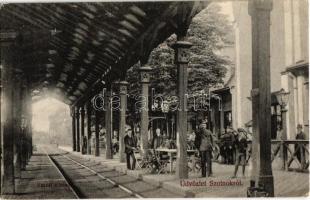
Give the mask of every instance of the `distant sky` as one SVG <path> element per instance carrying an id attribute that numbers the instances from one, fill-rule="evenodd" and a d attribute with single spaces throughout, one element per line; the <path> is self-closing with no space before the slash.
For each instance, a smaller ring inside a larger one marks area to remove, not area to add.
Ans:
<path id="1" fill-rule="evenodd" d="M 224 14 L 228 15 L 229 16 L 229 20 L 232 21 L 234 21 L 232 6 L 232 2 L 230 1 L 226 1 L 228 2 L 213 2 L 219 4 L 221 7 L 221 13 Z"/>
<path id="2" fill-rule="evenodd" d="M 61 108 L 65 110 L 69 109 L 69 107 L 65 104 L 55 99 L 51 98 L 47 98 L 33 104 L 32 107 L 33 113 L 33 117 L 32 126 L 35 131 L 43 131 L 47 132 L 49 127 L 49 121 L 48 119 L 49 115 L 54 113 L 59 109 Z"/>

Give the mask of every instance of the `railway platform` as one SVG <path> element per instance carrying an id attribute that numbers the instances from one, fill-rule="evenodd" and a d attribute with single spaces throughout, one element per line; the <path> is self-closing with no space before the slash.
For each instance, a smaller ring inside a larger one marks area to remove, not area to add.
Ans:
<path id="1" fill-rule="evenodd" d="M 68 147 L 44 146 L 39 146 L 37 151 L 35 151 L 28 164 L 26 170 L 22 171 L 21 178 L 16 180 L 16 194 L 3 196 L 6 199 L 64 199 L 89 198 L 139 198 L 158 197 L 167 198 L 190 197 L 245 197 L 249 181 L 249 177 L 248 170 L 245 178 L 230 179 L 234 166 L 222 165 L 214 162 L 213 170 L 214 176 L 206 179 L 200 177 L 200 173 L 190 173 L 190 178 L 183 180 L 177 179 L 174 174 L 149 174 L 142 170 L 126 170 L 126 166 L 118 161 L 117 159 L 107 160 L 102 157 L 96 157 L 92 155 L 83 155 L 71 151 Z M 303 173 L 274 170 L 275 186 L 275 195 L 279 197 L 304 197 L 308 195 L 309 181 L 308 173 Z"/>
<path id="2" fill-rule="evenodd" d="M 189 173 L 189 178 L 184 180 L 180 180 L 173 174 L 150 174 L 141 169 L 133 170 L 127 170 L 125 163 L 120 163 L 118 158 L 110 159 L 105 159 L 104 156 L 95 157 L 94 155 L 83 155 L 78 152 L 73 152 L 70 147 L 59 146 L 62 150 L 66 151 L 75 156 L 86 159 L 90 162 L 95 162 L 104 166 L 106 166 L 120 172 L 133 176 L 153 185 L 162 187 L 170 191 L 177 193 L 184 197 L 246 197 L 247 187 L 249 187 L 250 180 L 249 165 L 246 169 L 246 176 L 233 179 L 231 177 L 234 170 L 234 165 L 225 165 L 217 163 L 213 163 L 213 176 L 209 178 L 201 178 L 201 173 Z M 297 172 L 280 170 L 277 162 L 274 162 L 273 167 L 273 171 L 275 186 L 275 196 L 280 197 L 304 197 L 308 196 L 309 186 L 309 174 Z"/>
<path id="3" fill-rule="evenodd" d="M 46 198 L 55 199 L 72 199 L 76 198 L 76 196 L 58 170 L 53 163 L 49 158 L 44 152 L 36 152 L 31 158 L 25 170 L 21 172 L 21 177 L 15 181 L 15 186 L 16 190 L 15 194 L 11 195 L 3 195 L 2 198 L 7 199 L 42 199 Z"/>

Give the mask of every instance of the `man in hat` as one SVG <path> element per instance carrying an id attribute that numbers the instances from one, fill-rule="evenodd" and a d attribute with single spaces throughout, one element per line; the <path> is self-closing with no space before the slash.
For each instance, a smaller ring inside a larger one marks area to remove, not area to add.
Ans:
<path id="1" fill-rule="evenodd" d="M 211 176 L 212 172 L 212 163 L 211 159 L 212 159 L 213 140 L 211 131 L 207 129 L 206 121 L 202 120 L 200 123 L 200 127 L 198 131 L 196 133 L 195 144 L 200 153 L 201 161 L 201 163 L 202 177 L 206 177 L 206 175 Z"/>
<path id="2" fill-rule="evenodd" d="M 238 133 L 237 137 L 234 142 L 234 145 L 236 150 L 236 154 L 235 169 L 234 174 L 232 178 L 236 178 L 237 173 L 238 169 L 238 167 L 241 163 L 242 167 L 242 174 L 244 178 L 245 176 L 246 158 L 246 153 L 248 145 L 247 144 L 247 139 L 245 130 L 241 128 L 239 128 L 237 133 Z"/>
<path id="3" fill-rule="evenodd" d="M 116 154 L 119 150 L 118 134 L 117 130 L 115 130 L 113 131 L 112 146 L 113 154 Z"/>
<path id="4" fill-rule="evenodd" d="M 297 131 L 296 140 L 306 140 L 306 136 L 304 132 L 302 130 L 302 126 L 303 125 L 299 124 L 297 126 Z M 301 153 L 302 151 L 304 157 L 305 155 L 305 150 L 303 146 L 299 147 L 302 148 L 298 150 L 296 154 L 298 160 L 301 164 L 303 168 L 303 166 L 304 162 L 301 159 Z M 298 146 L 298 144 L 295 144 L 295 151 L 297 150 Z"/>
<path id="5" fill-rule="evenodd" d="M 228 126 L 226 132 L 227 130 L 227 140 L 228 138 L 226 145 L 227 145 L 226 150 L 227 160 L 227 164 L 234 164 L 235 160 L 235 146 L 234 144 L 238 137 L 238 132 L 234 130 L 231 126 Z"/>
<path id="6" fill-rule="evenodd" d="M 135 168 L 135 166 L 136 160 L 134 154 L 134 150 L 136 150 L 137 145 L 137 141 L 135 137 L 132 134 L 132 129 L 129 127 L 128 126 L 126 133 L 127 131 L 127 135 L 124 138 L 125 149 L 127 164 L 127 169 L 132 170 L 136 169 Z M 130 158 L 132 159 L 132 163 L 130 162 Z"/>

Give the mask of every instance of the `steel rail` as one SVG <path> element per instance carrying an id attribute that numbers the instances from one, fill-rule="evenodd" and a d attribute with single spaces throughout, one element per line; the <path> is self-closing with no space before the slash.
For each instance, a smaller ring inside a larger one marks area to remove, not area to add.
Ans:
<path id="1" fill-rule="evenodd" d="M 63 157 L 67 159 L 84 168 L 90 171 L 94 174 L 101 178 L 103 180 L 105 180 L 109 182 L 114 186 L 118 187 L 124 191 L 138 198 L 144 198 L 144 197 L 137 193 L 122 185 L 100 174 L 94 170 L 75 160 L 67 156 L 63 155 L 60 155 Z"/>
<path id="2" fill-rule="evenodd" d="M 45 149 L 43 149 L 43 150 L 49 159 L 52 164 L 57 170 L 59 174 L 63 177 L 66 182 L 66 183 L 70 189 L 77 199 L 79 199 L 83 198 L 83 196 L 79 190 L 75 187 L 71 180 L 64 172 L 61 168 L 51 156 L 47 153 Z"/>

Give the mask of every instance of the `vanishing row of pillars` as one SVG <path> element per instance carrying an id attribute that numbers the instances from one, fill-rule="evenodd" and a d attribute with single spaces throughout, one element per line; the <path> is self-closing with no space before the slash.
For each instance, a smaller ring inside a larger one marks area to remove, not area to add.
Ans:
<path id="1" fill-rule="evenodd" d="M 188 55 L 191 45 L 189 42 L 181 41 L 177 41 L 174 47 L 176 55 L 174 60 L 178 70 L 178 94 L 180 101 L 180 108 L 177 117 L 177 130 L 178 134 L 177 141 L 178 145 L 177 170 L 177 176 L 181 178 L 188 178 L 187 164 L 186 140 L 187 128 L 186 94 L 187 92 L 187 71 L 189 59 Z M 84 130 L 85 116 L 85 108 L 87 115 L 87 150 L 88 148 L 87 154 L 91 154 L 90 150 L 91 126 L 90 121 L 93 105 L 89 106 L 72 107 L 72 131 L 73 151 L 82 152 L 83 138 L 85 134 Z M 148 137 L 149 115 L 148 104 L 149 90 L 150 74 L 151 68 L 147 66 L 147 63 L 142 63 L 142 67 L 140 69 L 141 97 L 143 102 L 143 106 L 140 111 L 141 115 L 141 148 L 143 152 L 148 148 Z M 119 158 L 120 162 L 125 162 L 124 143 L 124 139 L 126 126 L 127 92 L 128 83 L 125 81 L 116 82 L 119 88 L 120 107 L 119 112 L 119 128 L 118 126 L 119 134 Z M 106 159 L 113 159 L 112 152 L 112 107 L 110 103 L 111 101 L 112 90 L 110 86 L 104 93 L 104 101 L 106 137 Z M 94 111 L 95 115 L 95 156 L 99 156 L 99 124 L 101 123 L 98 118 L 98 111 Z"/>
<path id="2" fill-rule="evenodd" d="M 1 102 L 0 106 L 1 110 L 0 121 L 1 119 L 1 130 L 0 128 L 1 137 L 1 194 L 15 194 L 15 181 L 21 178 L 21 171 L 26 169 L 26 166 L 32 154 L 32 129 L 31 125 L 32 121 L 32 106 L 28 77 L 21 71 L 17 70 L 18 60 L 13 56 L 17 55 L 18 48 L 16 34 L 14 33 L 1 34 L 1 85 L 0 89 Z"/>
<path id="3" fill-rule="evenodd" d="M 71 108 L 72 126 L 72 137 L 73 151 L 80 152 L 83 154 L 91 154 L 91 143 L 92 129 L 91 131 L 92 123 L 92 118 L 94 115 L 95 119 L 94 122 L 95 122 L 94 126 L 95 130 L 95 148 L 94 152 L 97 157 L 100 153 L 99 148 L 99 124 L 101 124 L 100 120 L 99 119 L 99 110 L 95 110 L 92 105 L 91 101 L 84 104 L 86 105 L 80 106 L 76 106 Z"/>
<path id="4" fill-rule="evenodd" d="M 91 154 L 91 145 L 90 147 L 91 139 L 91 122 L 92 112 L 90 103 L 88 103 L 84 106 L 71 108 L 72 124 L 72 137 L 73 151 L 81 152 L 84 154 Z M 86 137 L 86 144 L 87 144 L 85 149 L 81 149 L 83 148 L 84 136 Z"/>
<path id="5" fill-rule="evenodd" d="M 99 117 L 99 113 L 104 110 L 95 109 L 94 102 L 90 101 L 91 102 L 87 102 L 85 106 L 78 106 L 71 108 L 72 124 L 72 135 L 73 151 L 80 152 L 83 154 L 92 154 L 91 149 L 91 140 L 92 132 L 91 128 L 92 116 L 94 115 L 95 143 L 94 153 L 96 157 L 100 155 L 99 124 L 103 124 Z M 110 88 L 104 92 L 104 105 L 105 117 L 104 115 L 105 123 L 104 121 L 106 131 L 105 135 L 106 141 L 106 148 L 105 155 L 107 159 L 112 159 L 112 132 L 113 134 L 112 125 L 112 118 L 113 114 L 112 107 L 110 103 L 112 95 L 112 89 Z M 119 137 L 120 147 L 119 152 L 124 152 L 124 142 L 123 140 L 125 131 L 126 123 L 127 94 L 127 89 L 128 83 L 124 81 L 116 83 L 119 85 L 120 93 L 120 100 L 121 106 L 119 110 L 120 114 L 119 123 Z M 83 139 L 85 135 L 87 139 L 86 152 L 82 150 L 83 144 Z M 125 163 L 125 157 L 124 153 L 120 153 L 120 161 Z M 84 124 L 87 124 L 85 129 Z"/>

